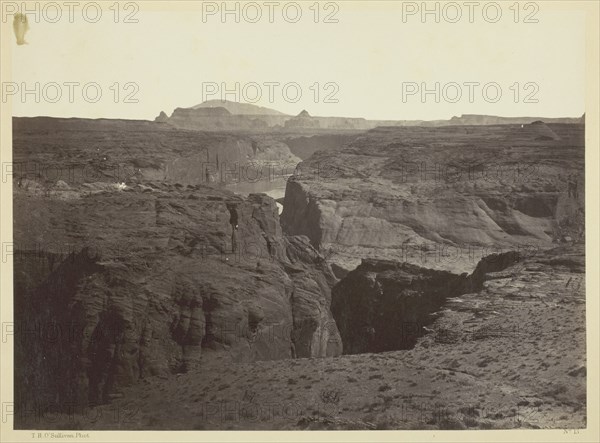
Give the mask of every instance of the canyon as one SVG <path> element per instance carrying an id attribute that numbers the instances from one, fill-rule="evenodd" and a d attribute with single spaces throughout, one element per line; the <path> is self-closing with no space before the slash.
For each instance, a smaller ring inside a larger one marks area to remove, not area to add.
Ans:
<path id="1" fill-rule="evenodd" d="M 586 423 L 585 358 L 585 251 L 584 126 L 581 121 L 499 120 L 466 116 L 451 124 L 387 125 L 327 120 L 302 112 L 296 119 L 266 108 L 208 103 L 149 121 L 13 118 L 13 170 L 15 345 L 15 425 L 22 429 L 345 429 L 428 429 L 582 427 Z M 116 409 L 132 413 L 116 420 L 110 412 Z M 510 357 L 498 359 L 498 348 Z"/>
<path id="2" fill-rule="evenodd" d="M 565 240 L 583 236 L 584 198 L 584 131 L 581 125 L 550 125 L 533 123 L 528 125 L 512 125 L 427 128 L 417 127 L 387 127 L 370 130 L 336 151 L 318 151 L 298 166 L 299 170 L 320 172 L 294 175 L 288 182 L 281 224 L 286 233 L 308 236 L 317 249 L 327 251 L 328 259 L 342 275 L 357 266 L 363 258 L 391 259 L 442 270 L 471 273 L 480 259 L 491 253 L 512 250 L 549 248 Z M 578 199 L 569 194 L 568 182 L 578 184 Z"/>

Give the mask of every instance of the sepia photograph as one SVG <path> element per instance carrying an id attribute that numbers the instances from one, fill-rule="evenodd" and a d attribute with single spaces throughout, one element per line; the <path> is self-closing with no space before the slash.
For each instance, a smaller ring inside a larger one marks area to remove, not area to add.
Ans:
<path id="1" fill-rule="evenodd" d="M 598 442 L 598 153 L 599 3 L 592 1 L 77 1 L 2 1 L 1 6 L 1 320 L 1 441 L 572 441 Z"/>

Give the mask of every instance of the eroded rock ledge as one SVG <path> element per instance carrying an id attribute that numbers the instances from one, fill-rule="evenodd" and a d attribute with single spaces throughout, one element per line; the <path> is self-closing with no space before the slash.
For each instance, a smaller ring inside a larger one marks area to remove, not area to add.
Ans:
<path id="1" fill-rule="evenodd" d="M 519 125 L 424 128 L 420 127 L 378 128 L 369 131 L 335 151 L 318 151 L 300 164 L 299 170 L 311 173 L 299 174 L 288 181 L 281 221 L 284 230 L 287 234 L 308 236 L 313 244 L 344 272 L 354 269 L 363 258 L 388 259 L 451 272 L 472 272 L 479 260 L 492 252 L 502 252 L 530 246 L 536 248 L 553 248 L 559 243 L 581 241 L 584 233 L 584 125 L 537 125 Z M 571 190 L 569 179 L 579 189 L 575 196 Z M 547 137 L 548 131 L 553 131 L 558 138 Z"/>
<path id="2" fill-rule="evenodd" d="M 429 269 L 406 263 L 401 263 L 387 260 L 365 259 L 358 268 L 352 271 L 333 288 L 331 310 L 341 334 L 345 353 L 350 354 L 391 351 L 412 348 L 420 337 L 426 333 L 426 327 L 435 320 L 434 314 L 439 310 L 448 298 L 480 291 L 489 273 L 502 271 L 520 260 L 519 253 L 512 251 L 507 253 L 491 255 L 481 260 L 474 272 L 470 275 L 464 274 L 459 275 L 448 272 Z"/>
<path id="3" fill-rule="evenodd" d="M 201 186 L 150 184 L 124 188 L 103 188 L 90 194 L 88 187 L 61 189 L 45 198 L 27 190 L 15 188 L 15 216 L 18 221 L 35 212 L 28 222 L 16 224 L 15 281 L 16 348 L 15 355 L 19 408 L 31 407 L 33 403 L 60 408 L 70 404 L 82 405 L 104 403 L 120 395 L 121 389 L 151 375 L 164 376 L 201 368 L 204 361 L 219 358 L 232 362 L 341 355 L 342 342 L 329 309 L 331 288 L 336 280 L 324 258 L 309 244 L 308 238 L 282 235 L 275 201 L 263 194 L 254 194 L 244 199 L 227 191 Z M 230 205 L 236 206 L 239 215 L 236 252 L 232 252 Z"/>

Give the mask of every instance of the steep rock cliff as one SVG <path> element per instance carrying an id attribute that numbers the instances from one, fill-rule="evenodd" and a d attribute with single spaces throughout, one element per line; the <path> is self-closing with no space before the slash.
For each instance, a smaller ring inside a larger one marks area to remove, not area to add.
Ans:
<path id="1" fill-rule="evenodd" d="M 551 247 L 560 242 L 582 240 L 584 211 L 584 127 L 580 125 L 543 125 L 543 134 L 549 128 L 558 138 L 541 137 L 537 125 L 523 128 L 519 125 L 428 128 L 378 128 L 358 137 L 341 149 L 333 151 L 318 151 L 299 165 L 297 174 L 288 181 L 281 220 L 285 233 L 308 236 L 312 244 L 328 256 L 331 262 L 346 270 L 354 269 L 363 258 L 380 258 L 407 262 L 426 267 L 470 273 L 481 258 L 494 252 L 530 247 L 539 248 Z"/>
<path id="2" fill-rule="evenodd" d="M 336 281 L 323 257 L 310 246 L 306 237 L 286 237 L 281 233 L 275 201 L 264 195 L 252 195 L 245 199 L 226 191 L 200 186 L 177 186 L 162 184 L 133 185 L 124 189 L 91 183 L 80 187 L 66 185 L 45 195 L 37 194 L 35 185 L 19 187 L 15 184 L 15 278 L 16 368 L 19 408 L 46 401 L 56 405 L 104 403 L 119 395 L 121 388 L 152 375 L 167 375 L 202 367 L 203 361 L 218 359 L 235 362 L 302 357 L 338 356 L 343 349 L 337 328 L 329 310 L 332 284 Z M 238 212 L 238 227 L 233 238 L 230 222 L 232 207 Z"/>

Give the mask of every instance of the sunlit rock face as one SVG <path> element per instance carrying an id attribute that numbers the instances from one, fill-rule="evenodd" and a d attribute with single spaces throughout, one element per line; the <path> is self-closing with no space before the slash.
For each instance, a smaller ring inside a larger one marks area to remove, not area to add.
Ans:
<path id="1" fill-rule="evenodd" d="M 316 152 L 298 167 L 311 173 L 298 175 L 288 182 L 281 221 L 285 233 L 308 236 L 312 244 L 326 254 L 332 263 L 348 271 L 358 266 L 363 258 L 389 259 L 431 268 L 459 272 L 471 272 L 481 258 L 491 253 L 528 248 L 546 248 L 565 241 L 580 239 L 583 234 L 584 196 L 584 126 L 576 124 L 532 124 L 528 125 L 423 127 L 376 128 L 355 139 L 339 150 Z M 577 186 L 577 198 L 568 189 Z"/>

